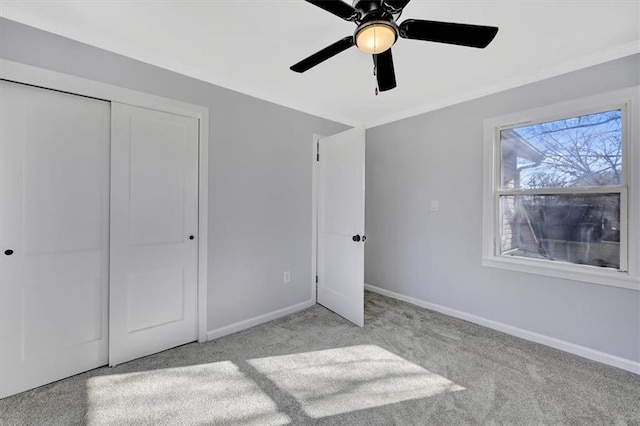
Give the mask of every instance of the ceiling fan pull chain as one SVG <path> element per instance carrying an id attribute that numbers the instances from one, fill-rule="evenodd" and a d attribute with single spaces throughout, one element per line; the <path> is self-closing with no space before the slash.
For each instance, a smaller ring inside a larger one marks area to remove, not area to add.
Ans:
<path id="1" fill-rule="evenodd" d="M 377 79 L 378 71 L 378 56 L 374 55 L 373 56 L 373 76 L 376 77 L 376 86 L 374 89 L 373 93 L 377 96 L 378 96 L 378 77 Z"/>
<path id="2" fill-rule="evenodd" d="M 377 76 L 377 56 L 375 55 L 373 55 L 374 63 L 373 69 L 373 73 L 374 77 Z M 379 91 L 378 86 L 377 82 L 374 91 L 375 96 L 378 96 Z"/>
<path id="3" fill-rule="evenodd" d="M 373 75 L 376 76 L 377 74 L 377 56 L 375 55 L 373 55 L 373 60 L 374 64 L 373 69 Z"/>

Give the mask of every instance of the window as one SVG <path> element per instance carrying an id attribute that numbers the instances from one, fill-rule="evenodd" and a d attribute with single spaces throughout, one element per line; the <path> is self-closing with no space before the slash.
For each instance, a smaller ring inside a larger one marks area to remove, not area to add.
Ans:
<path id="1" fill-rule="evenodd" d="M 640 289 L 637 271 L 637 238 L 629 240 L 638 225 L 632 220 L 640 216 L 637 206 L 637 169 L 637 162 L 632 162 L 636 141 L 630 110 L 638 95 L 636 91 L 627 91 L 486 120 L 485 125 L 485 158 L 484 251 L 483 264 L 493 266 L 586 281 Z"/>

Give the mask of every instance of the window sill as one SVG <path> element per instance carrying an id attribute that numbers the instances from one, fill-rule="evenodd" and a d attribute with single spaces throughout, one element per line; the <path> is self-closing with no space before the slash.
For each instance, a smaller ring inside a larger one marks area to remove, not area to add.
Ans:
<path id="1" fill-rule="evenodd" d="M 629 273 L 586 265 L 579 265 L 550 262 L 546 260 L 541 260 L 500 256 L 494 256 L 492 257 L 482 257 L 482 264 L 483 266 L 552 277 L 609 286 L 633 290 L 640 291 L 640 277 L 634 277 Z"/>

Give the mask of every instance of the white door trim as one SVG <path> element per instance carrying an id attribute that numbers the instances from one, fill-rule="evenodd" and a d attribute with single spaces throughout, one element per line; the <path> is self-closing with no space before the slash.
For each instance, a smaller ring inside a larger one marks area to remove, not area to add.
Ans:
<path id="1" fill-rule="evenodd" d="M 208 167 L 209 133 L 209 108 L 166 98 L 87 79 L 3 59 L 0 59 L 0 79 L 46 88 L 108 101 L 113 101 L 146 108 L 192 117 L 199 120 L 199 180 L 198 235 L 198 342 L 207 342 L 207 274 L 208 210 Z"/>

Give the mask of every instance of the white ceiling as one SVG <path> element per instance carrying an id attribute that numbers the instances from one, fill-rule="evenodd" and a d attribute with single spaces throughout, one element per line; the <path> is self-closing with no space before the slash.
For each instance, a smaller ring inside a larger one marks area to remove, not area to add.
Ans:
<path id="1" fill-rule="evenodd" d="M 263 0 L 131 1 L 119 0 L 51 1 L 1 0 L 0 7 L 1 16 L 228 88 L 300 110 L 353 125 L 373 126 L 635 53 L 640 52 L 640 0 L 613 1 L 531 0 L 413 0 L 405 9 L 400 22 L 407 18 L 435 20 L 498 26 L 500 30 L 494 41 L 484 50 L 402 39 L 393 48 L 398 88 L 375 97 L 371 57 L 352 48 L 303 74 L 291 72 L 289 66 L 354 31 L 355 25 L 340 19 L 302 0 Z"/>

